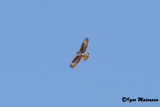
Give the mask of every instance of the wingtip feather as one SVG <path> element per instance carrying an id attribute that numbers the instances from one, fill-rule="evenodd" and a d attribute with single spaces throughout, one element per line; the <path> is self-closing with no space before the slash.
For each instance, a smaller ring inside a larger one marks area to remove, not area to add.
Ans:
<path id="1" fill-rule="evenodd" d="M 70 68 L 74 68 L 74 66 L 70 65 Z"/>
<path id="2" fill-rule="evenodd" d="M 89 41 L 88 37 L 87 39 L 86 37 L 85 40 Z"/>

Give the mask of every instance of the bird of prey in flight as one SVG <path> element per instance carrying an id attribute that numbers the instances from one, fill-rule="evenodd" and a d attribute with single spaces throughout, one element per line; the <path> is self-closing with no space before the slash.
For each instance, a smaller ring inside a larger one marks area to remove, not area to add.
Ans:
<path id="1" fill-rule="evenodd" d="M 70 65 L 71 68 L 74 68 L 80 60 L 82 56 L 84 60 L 87 60 L 89 56 L 89 53 L 84 53 L 88 45 L 89 40 L 87 37 L 83 42 L 80 48 L 79 52 L 75 52 L 78 54 L 76 56 L 72 61 Z"/>

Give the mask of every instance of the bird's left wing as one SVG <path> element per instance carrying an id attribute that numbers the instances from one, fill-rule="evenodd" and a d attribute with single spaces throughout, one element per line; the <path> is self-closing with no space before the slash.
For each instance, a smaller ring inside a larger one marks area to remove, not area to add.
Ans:
<path id="1" fill-rule="evenodd" d="M 87 37 L 83 42 L 80 48 L 79 52 L 80 52 L 84 53 L 88 45 L 89 39 Z"/>

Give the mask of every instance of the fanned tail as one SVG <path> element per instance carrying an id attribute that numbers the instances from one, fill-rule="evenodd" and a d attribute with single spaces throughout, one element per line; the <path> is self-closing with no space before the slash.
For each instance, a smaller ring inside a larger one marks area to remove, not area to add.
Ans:
<path id="1" fill-rule="evenodd" d="M 86 53 L 82 56 L 84 60 L 87 60 L 89 56 L 89 53 Z"/>

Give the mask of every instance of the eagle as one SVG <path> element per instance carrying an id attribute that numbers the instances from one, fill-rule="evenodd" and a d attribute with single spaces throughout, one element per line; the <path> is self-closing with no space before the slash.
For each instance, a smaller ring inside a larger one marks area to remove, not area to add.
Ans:
<path id="1" fill-rule="evenodd" d="M 80 48 L 79 52 L 76 52 L 76 56 L 72 61 L 70 65 L 71 68 L 74 68 L 80 60 L 82 56 L 84 60 L 87 60 L 89 56 L 89 53 L 83 53 L 85 52 L 88 45 L 89 40 L 87 37 L 83 42 Z"/>

